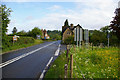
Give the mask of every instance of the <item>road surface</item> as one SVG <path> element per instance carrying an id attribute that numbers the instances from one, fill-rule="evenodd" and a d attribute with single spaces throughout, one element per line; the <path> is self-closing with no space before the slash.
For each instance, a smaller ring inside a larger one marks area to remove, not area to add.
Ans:
<path id="1" fill-rule="evenodd" d="M 60 41 L 54 41 L 50 42 L 47 42 L 37 45 L 23 49 L 12 52 L 7 53 L 3 55 L 2 56 L 2 64 L 1 62 L 0 67 L 2 70 L 2 74 L 3 80 L 6 80 L 6 78 L 12 78 L 11 80 L 14 78 L 15 79 L 17 78 L 18 79 L 20 78 L 30 80 L 32 79 L 37 80 L 43 73 L 43 71 L 45 68 L 47 66 L 57 58 L 60 53 L 60 51 L 64 51 L 66 47 L 67 46 L 60 45 Z"/>

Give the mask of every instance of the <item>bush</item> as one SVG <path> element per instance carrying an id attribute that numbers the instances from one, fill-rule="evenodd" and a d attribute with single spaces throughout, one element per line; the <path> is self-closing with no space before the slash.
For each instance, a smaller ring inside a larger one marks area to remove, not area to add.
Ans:
<path id="1" fill-rule="evenodd" d="M 70 36 L 64 40 L 63 44 L 67 44 L 65 45 L 71 44 L 75 44 L 74 37 L 75 36 Z"/>

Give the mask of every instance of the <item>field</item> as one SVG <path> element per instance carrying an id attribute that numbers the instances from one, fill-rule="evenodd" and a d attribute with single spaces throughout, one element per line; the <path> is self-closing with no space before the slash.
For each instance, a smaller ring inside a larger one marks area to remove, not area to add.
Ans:
<path id="1" fill-rule="evenodd" d="M 118 73 L 119 69 L 117 68 L 119 68 L 118 63 L 118 48 L 114 47 L 107 48 L 107 47 L 104 48 L 94 47 L 92 51 L 92 48 L 86 48 L 72 47 L 70 50 L 69 57 L 71 53 L 72 55 L 73 53 L 73 78 L 92 78 L 90 79 L 95 78 L 119 78 Z M 59 56 L 51 66 L 47 73 L 46 72 L 45 78 L 64 78 L 64 66 L 67 61 L 66 58 L 65 53 L 63 53 L 63 54 Z M 70 77 L 69 75 L 70 73 L 69 74 L 70 70 L 69 69 L 70 65 L 68 68 L 68 78 Z M 68 64 L 69 66 L 69 63 Z"/>

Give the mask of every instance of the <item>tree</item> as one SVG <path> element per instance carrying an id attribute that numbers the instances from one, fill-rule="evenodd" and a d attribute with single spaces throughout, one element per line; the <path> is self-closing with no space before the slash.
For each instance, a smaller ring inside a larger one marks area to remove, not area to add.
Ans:
<path id="1" fill-rule="evenodd" d="M 119 40 L 120 40 L 120 8 L 117 8 L 115 12 L 116 15 L 115 16 L 113 20 L 114 21 L 111 21 L 110 27 L 112 31 L 116 34 Z"/>
<path id="2" fill-rule="evenodd" d="M 41 35 L 42 37 L 42 31 L 37 27 L 35 27 L 35 28 L 28 32 L 28 36 L 30 36 L 34 38 L 37 38 L 37 35 Z"/>
<path id="3" fill-rule="evenodd" d="M 109 26 L 104 26 L 106 27 L 102 27 L 100 30 L 101 32 L 108 33 L 109 30 L 110 32 Z"/>
<path id="4" fill-rule="evenodd" d="M 2 49 L 3 49 L 10 46 L 9 40 L 7 35 L 6 35 L 8 24 L 10 23 L 10 19 L 8 17 L 11 15 L 9 14 L 13 11 L 11 9 L 6 7 L 6 5 L 0 5 L 0 9 L 2 12 L 1 11 L 2 15 L 1 13 L 2 17 Z"/>
<path id="5" fill-rule="evenodd" d="M 13 32 L 14 35 L 15 33 L 16 35 L 17 31 L 16 27 L 14 27 L 12 32 Z"/>
<path id="6" fill-rule="evenodd" d="M 3 38 L 6 34 L 8 25 L 10 23 L 10 19 L 8 17 L 11 15 L 9 14 L 13 11 L 11 9 L 6 7 L 6 5 L 2 5 L 1 4 L 0 9 L 2 9 L 2 36 Z"/>

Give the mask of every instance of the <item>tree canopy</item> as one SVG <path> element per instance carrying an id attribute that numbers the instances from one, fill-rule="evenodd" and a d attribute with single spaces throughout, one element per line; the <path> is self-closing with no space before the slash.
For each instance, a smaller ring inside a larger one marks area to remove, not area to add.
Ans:
<path id="1" fill-rule="evenodd" d="M 35 27 L 35 28 L 28 32 L 28 36 L 30 36 L 36 38 L 37 38 L 37 35 L 41 35 L 42 37 L 42 31 L 37 27 Z"/>
<path id="2" fill-rule="evenodd" d="M 15 34 L 17 33 L 17 31 L 16 27 L 14 27 L 12 33 Z"/>
<path id="3" fill-rule="evenodd" d="M 113 20 L 112 22 L 111 20 L 111 24 L 110 27 L 112 31 L 116 34 L 119 40 L 120 40 L 120 8 L 117 8 L 115 12 L 116 15 L 115 16 Z"/>

